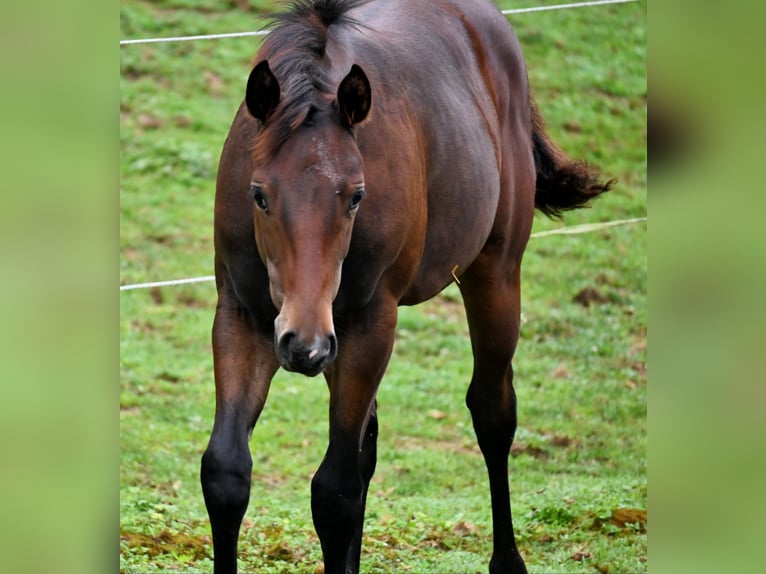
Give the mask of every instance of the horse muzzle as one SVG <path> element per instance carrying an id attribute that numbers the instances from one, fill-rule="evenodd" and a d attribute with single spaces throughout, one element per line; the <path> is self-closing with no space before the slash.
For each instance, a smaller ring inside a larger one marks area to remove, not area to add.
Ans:
<path id="1" fill-rule="evenodd" d="M 333 362 L 337 355 L 337 340 L 334 333 L 330 333 L 323 337 L 315 336 L 308 342 L 302 340 L 296 331 L 287 330 L 281 333 L 275 334 L 275 346 L 277 357 L 282 367 L 291 372 L 297 372 L 307 376 L 312 377 L 324 371 Z"/>

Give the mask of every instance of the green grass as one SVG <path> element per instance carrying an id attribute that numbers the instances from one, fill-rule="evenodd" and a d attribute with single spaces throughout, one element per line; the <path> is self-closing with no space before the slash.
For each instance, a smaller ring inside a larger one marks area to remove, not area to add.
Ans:
<path id="1" fill-rule="evenodd" d="M 525 259 L 522 339 L 514 363 L 520 423 L 510 465 L 514 519 L 521 550 L 531 572 L 589 572 L 630 573 L 646 571 L 646 226 L 642 223 L 575 236 L 556 236 L 531 240 Z M 380 416 L 379 460 L 368 502 L 362 570 L 371 573 L 407 572 L 439 574 L 485 572 L 492 547 L 487 480 L 463 398 L 471 372 L 471 352 L 459 294 L 454 287 L 421 307 L 401 308 L 396 348 L 379 394 Z M 209 527 L 198 479 L 199 462 L 212 425 L 214 395 L 210 333 L 215 302 L 214 284 L 203 284 L 124 292 L 120 295 L 120 567 L 122 572 L 212 571 Z M 126 283 L 212 274 L 212 208 L 217 157 L 243 90 L 258 39 L 246 38 L 121 47 L 121 146 L 120 281 Z M 567 216 L 566 225 L 643 216 L 646 211 L 646 133 L 645 4 L 637 3 L 513 16 L 538 104 L 553 136 L 571 155 L 588 159 L 620 184 L 592 207 Z M 327 391 L 324 382 L 280 372 L 274 379 L 268 403 L 252 437 L 253 492 L 240 537 L 240 569 L 265 573 L 314 572 L 322 558 L 311 522 L 309 482 L 326 449 Z M 269 2 L 251 2 L 247 12 L 240 2 L 152 1 L 121 2 L 121 38 L 242 31 L 261 27 L 256 8 L 268 8 Z M 596 289 L 599 299 L 586 308 L 572 299 L 585 288 Z M 535 231 L 564 225 L 538 217 Z M 517 3 L 499 2 L 503 8 L 520 7 Z"/>

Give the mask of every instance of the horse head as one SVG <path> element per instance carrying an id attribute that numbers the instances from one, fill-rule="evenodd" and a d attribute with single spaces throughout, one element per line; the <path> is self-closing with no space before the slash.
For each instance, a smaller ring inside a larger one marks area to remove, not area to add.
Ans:
<path id="1" fill-rule="evenodd" d="M 268 271 L 271 298 L 278 312 L 275 322 L 274 339 L 275 351 L 281 365 L 287 370 L 313 376 L 325 370 L 337 356 L 337 340 L 334 329 L 332 305 L 339 289 L 343 262 L 348 252 L 355 218 L 365 194 L 362 158 L 356 142 L 354 127 L 367 117 L 371 101 L 370 85 L 363 71 L 355 64 L 339 85 L 333 97 L 315 100 L 300 120 L 300 125 L 289 125 L 289 134 L 268 153 L 255 155 L 250 187 L 252 197 L 255 239 L 259 254 Z M 269 126 L 279 126 L 282 95 L 279 83 L 265 59 L 254 68 L 249 78 L 245 102 L 250 113 L 263 124 L 264 137 L 278 137 L 279 129 L 269 130 Z"/>

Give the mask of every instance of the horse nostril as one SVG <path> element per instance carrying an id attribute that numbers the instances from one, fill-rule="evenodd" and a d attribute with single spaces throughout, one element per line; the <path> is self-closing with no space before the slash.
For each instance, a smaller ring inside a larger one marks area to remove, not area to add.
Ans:
<path id="1" fill-rule="evenodd" d="M 291 348 L 292 343 L 296 336 L 295 332 L 291 331 L 287 331 L 280 335 L 277 342 L 277 346 L 279 357 L 281 358 L 281 362 L 289 361 L 292 353 Z"/>

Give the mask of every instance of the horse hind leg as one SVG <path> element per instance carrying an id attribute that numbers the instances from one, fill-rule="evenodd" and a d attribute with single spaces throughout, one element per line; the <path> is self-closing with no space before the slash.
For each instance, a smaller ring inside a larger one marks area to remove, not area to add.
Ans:
<path id="1" fill-rule="evenodd" d="M 474 429 L 488 472 L 493 524 L 493 553 L 489 567 L 490 574 L 526 574 L 526 568 L 517 548 L 512 522 L 508 475 L 508 459 L 517 424 L 516 403 L 511 362 L 519 337 L 520 317 L 519 266 L 509 275 L 481 257 L 463 276 L 460 285 L 466 309 L 474 357 L 474 371 L 465 401 L 471 413 Z"/>

